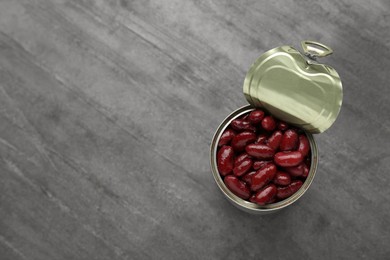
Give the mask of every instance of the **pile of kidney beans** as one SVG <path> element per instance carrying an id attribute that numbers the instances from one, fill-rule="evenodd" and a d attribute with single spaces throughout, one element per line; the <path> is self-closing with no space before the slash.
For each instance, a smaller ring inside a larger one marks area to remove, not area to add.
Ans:
<path id="1" fill-rule="evenodd" d="M 226 186 L 232 193 L 245 200 L 262 205 L 274 203 L 285 199 L 289 197 L 299 190 L 308 175 L 310 168 L 310 145 L 306 136 L 302 131 L 276 119 L 270 115 L 266 115 L 262 110 L 256 109 L 232 121 L 231 123 L 221 136 L 218 144 L 217 159 L 217 164 L 219 172 L 223 179 Z"/>

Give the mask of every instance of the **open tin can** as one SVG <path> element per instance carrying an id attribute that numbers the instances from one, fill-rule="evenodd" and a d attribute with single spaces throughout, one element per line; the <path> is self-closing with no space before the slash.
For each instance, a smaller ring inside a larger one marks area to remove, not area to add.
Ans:
<path id="1" fill-rule="evenodd" d="M 216 131 L 212 140 L 210 154 L 211 169 L 215 180 L 218 186 L 227 199 L 237 207 L 247 212 L 258 214 L 263 214 L 277 211 L 290 205 L 299 199 L 307 190 L 311 184 L 316 173 L 318 162 L 318 151 L 313 134 L 322 133 L 332 125 L 336 119 L 341 108 L 343 94 L 341 80 L 336 70 L 329 66 L 317 62 L 317 58 L 332 54 L 332 49 L 320 43 L 311 41 L 302 41 L 303 54 L 290 46 L 282 46 L 267 51 L 256 60 L 246 75 L 243 88 L 244 95 L 250 105 L 237 109 L 225 118 Z M 223 133 L 234 119 L 238 118 L 257 108 L 261 108 L 276 118 L 300 129 L 305 133 L 309 141 L 311 149 L 311 164 L 309 173 L 301 188 L 290 197 L 278 202 L 262 206 L 242 199 L 231 192 L 226 186 L 218 170 L 217 163 L 217 157 L 218 143 Z"/>

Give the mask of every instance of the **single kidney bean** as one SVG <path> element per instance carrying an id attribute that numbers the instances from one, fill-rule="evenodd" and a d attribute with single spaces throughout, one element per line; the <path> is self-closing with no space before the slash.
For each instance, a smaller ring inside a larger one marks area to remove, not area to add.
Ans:
<path id="1" fill-rule="evenodd" d="M 267 143 L 267 145 L 271 148 L 276 151 L 278 149 L 282 139 L 283 135 L 284 134 L 280 131 L 276 131 L 268 138 Z"/>
<path id="2" fill-rule="evenodd" d="M 283 187 L 278 187 L 277 190 L 277 195 L 276 193 L 277 198 L 282 199 L 288 198 L 289 197 L 298 191 L 301 187 L 303 183 L 299 180 L 295 180 L 297 181 L 293 181 L 289 186 Z"/>
<path id="3" fill-rule="evenodd" d="M 280 121 L 277 125 L 277 128 L 282 131 L 284 131 L 288 129 L 290 127 L 284 122 Z"/>
<path id="4" fill-rule="evenodd" d="M 239 197 L 243 199 L 248 199 L 250 196 L 250 191 L 246 183 L 240 180 L 236 177 L 231 175 L 229 175 L 224 178 L 224 182 L 228 189 L 233 193 Z"/>
<path id="5" fill-rule="evenodd" d="M 249 121 L 253 124 L 257 124 L 261 122 L 264 117 L 264 112 L 260 110 L 255 110 L 251 112 L 250 112 L 248 117 L 248 121 Z"/>
<path id="6" fill-rule="evenodd" d="M 274 196 L 271 200 L 267 202 L 267 204 L 271 204 L 276 202 L 277 200 L 276 196 Z"/>
<path id="7" fill-rule="evenodd" d="M 255 203 L 256 203 L 255 199 L 255 195 L 256 194 L 252 195 L 249 199 L 250 202 Z"/>
<path id="8" fill-rule="evenodd" d="M 247 121 L 249 120 L 247 120 L 249 115 L 250 114 L 246 114 L 242 116 L 238 119 L 241 119 Z"/>
<path id="9" fill-rule="evenodd" d="M 302 175 L 304 171 L 304 167 L 305 165 L 303 162 L 301 163 L 297 166 L 291 167 L 285 167 L 284 169 L 294 177 L 297 177 Z"/>
<path id="10" fill-rule="evenodd" d="M 233 170 L 234 156 L 234 151 L 232 147 L 230 146 L 226 146 L 226 145 L 221 147 L 217 154 L 217 164 L 219 172 L 222 176 L 225 176 L 229 174 Z"/>
<path id="11" fill-rule="evenodd" d="M 247 130 L 250 131 L 256 131 L 256 129 L 249 121 L 240 119 L 236 119 L 231 122 L 231 127 L 236 130 L 241 131 Z"/>
<path id="12" fill-rule="evenodd" d="M 310 144 L 306 136 L 302 134 L 303 135 L 299 135 L 299 142 L 298 151 L 301 152 L 304 157 L 307 156 L 310 150 Z"/>
<path id="13" fill-rule="evenodd" d="M 303 174 L 301 175 L 303 178 L 307 178 L 307 177 L 309 173 L 309 168 L 306 163 L 304 164 L 303 165 Z"/>
<path id="14" fill-rule="evenodd" d="M 252 166 L 253 163 L 251 159 L 247 158 L 248 159 L 245 159 L 234 167 L 233 170 L 234 175 L 239 177 L 246 173 Z"/>
<path id="15" fill-rule="evenodd" d="M 295 150 L 298 144 L 298 135 L 296 131 L 292 129 L 289 129 L 284 132 L 280 145 L 280 150 L 282 151 Z"/>
<path id="16" fill-rule="evenodd" d="M 257 138 L 255 142 L 255 144 L 263 144 L 265 143 L 267 139 L 267 135 L 263 134 L 260 134 Z"/>
<path id="17" fill-rule="evenodd" d="M 275 185 L 285 186 L 289 185 L 291 183 L 291 179 L 290 175 L 284 172 L 278 171 L 275 176 L 273 180 L 273 183 L 277 184 Z"/>
<path id="18" fill-rule="evenodd" d="M 221 136 L 221 138 L 219 140 L 218 146 L 221 146 L 229 144 L 229 143 L 233 138 L 235 136 L 235 132 L 233 130 L 229 129 L 227 129 Z"/>
<path id="19" fill-rule="evenodd" d="M 247 131 L 241 133 L 236 135 L 232 140 L 231 145 L 236 152 L 244 150 L 245 146 L 255 141 L 256 140 L 256 136 L 255 133 Z"/>
<path id="20" fill-rule="evenodd" d="M 255 203 L 259 204 L 260 205 L 264 205 L 268 203 L 274 198 L 277 193 L 277 189 L 275 185 L 273 184 L 271 184 L 258 191 L 256 194 L 254 199 Z"/>
<path id="21" fill-rule="evenodd" d="M 251 180 L 252 176 L 256 173 L 256 171 L 252 171 L 242 176 L 241 179 L 249 185 L 251 185 Z"/>
<path id="22" fill-rule="evenodd" d="M 256 170 L 260 169 L 262 166 L 268 163 L 272 163 L 272 161 L 268 161 L 262 160 L 260 161 L 255 161 L 253 164 L 253 169 Z"/>
<path id="23" fill-rule="evenodd" d="M 247 154 L 248 153 L 245 153 L 245 152 L 241 154 L 235 158 L 234 164 L 235 166 L 239 164 L 244 160 L 248 158 L 251 159 L 253 158 Z"/>
<path id="24" fill-rule="evenodd" d="M 261 123 L 262 128 L 267 131 L 273 131 L 276 127 L 276 123 L 275 119 L 271 116 L 268 116 L 264 117 Z"/>
<path id="25" fill-rule="evenodd" d="M 277 167 L 272 163 L 267 163 L 269 164 L 266 164 L 261 168 L 252 176 L 251 183 L 251 190 L 253 191 L 257 191 L 263 187 L 271 181 L 274 177 L 277 171 Z"/>
<path id="26" fill-rule="evenodd" d="M 299 165 L 303 160 L 304 158 L 300 152 L 296 151 L 290 151 L 288 152 L 279 152 L 275 154 L 274 158 L 274 162 L 278 165 L 282 167 L 291 167 Z"/>
<path id="27" fill-rule="evenodd" d="M 262 144 L 250 144 L 246 146 L 245 149 L 247 153 L 248 154 L 256 158 L 266 159 L 268 158 L 272 158 L 275 152 L 273 149 L 266 145 Z"/>

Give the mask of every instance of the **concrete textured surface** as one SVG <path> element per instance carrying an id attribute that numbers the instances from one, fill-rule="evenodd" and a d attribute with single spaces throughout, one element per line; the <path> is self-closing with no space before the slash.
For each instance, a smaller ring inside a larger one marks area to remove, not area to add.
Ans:
<path id="1" fill-rule="evenodd" d="M 70 1 L 60 0 L 0 0 L 0 259 L 274 259 L 389 259 L 390 251 L 390 101 L 389 73 L 390 67 L 390 1 L 269 1 L 95 0 Z M 215 184 L 209 166 L 209 147 L 212 136 L 218 125 L 230 112 L 246 104 L 242 91 L 244 77 L 251 63 L 262 53 L 274 47 L 287 44 L 299 47 L 300 41 L 305 39 L 317 40 L 332 47 L 336 52 L 322 61 L 337 69 L 343 81 L 344 101 L 338 120 L 327 132 L 316 136 L 320 154 L 319 169 L 310 190 L 294 205 L 276 214 L 264 216 L 249 215 L 230 205 Z"/>

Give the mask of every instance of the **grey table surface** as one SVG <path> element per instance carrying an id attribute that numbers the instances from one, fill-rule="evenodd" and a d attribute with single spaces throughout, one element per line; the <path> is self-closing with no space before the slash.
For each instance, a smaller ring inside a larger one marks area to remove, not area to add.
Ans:
<path id="1" fill-rule="evenodd" d="M 0 259 L 319 259 L 389 259 L 390 249 L 390 163 L 389 77 L 390 65 L 390 1 L 198 1 L 166 0 L 130 1 L 0 0 Z M 336 68 L 341 76 L 344 88 L 343 108 L 335 124 L 326 132 L 315 137 L 320 151 L 320 163 L 316 177 L 310 189 L 296 204 L 275 214 L 264 216 L 250 215 L 235 208 L 225 199 L 213 180 L 209 165 L 209 147 L 213 133 L 224 118 L 235 109 L 246 104 L 242 91 L 244 76 L 254 60 L 267 49 L 286 44 L 298 47 L 303 39 L 312 39 L 330 45 L 336 53 L 322 61 Z"/>

